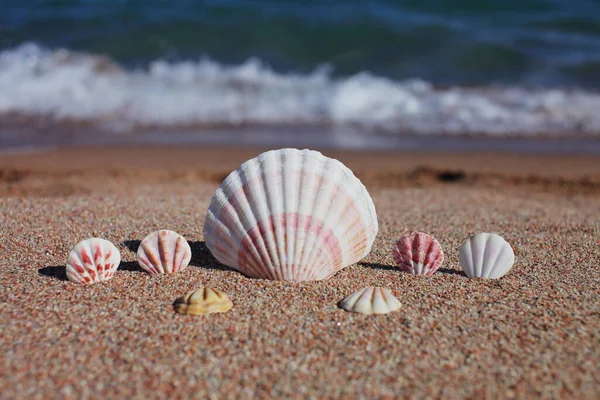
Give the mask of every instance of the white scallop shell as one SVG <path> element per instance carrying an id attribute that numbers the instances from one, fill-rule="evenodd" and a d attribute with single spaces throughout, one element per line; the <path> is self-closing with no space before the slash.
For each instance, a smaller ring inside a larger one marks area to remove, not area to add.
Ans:
<path id="1" fill-rule="evenodd" d="M 341 301 L 340 300 L 339 307 L 347 311 L 370 315 L 371 314 L 385 314 L 390 312 L 399 310 L 401 308 L 401 304 L 393 295 L 389 289 L 377 287 L 366 287 L 352 294 Z"/>
<path id="2" fill-rule="evenodd" d="M 119 250 L 109 241 L 99 238 L 89 238 L 78 243 L 70 253 L 67 261 L 66 270 L 68 279 L 74 282 L 84 284 L 89 284 L 108 280 L 113 276 L 119 265 L 121 258 Z"/>
<path id="3" fill-rule="evenodd" d="M 514 263 L 514 253 L 509 243 L 504 240 L 501 236 L 491 233 L 480 233 L 470 237 L 462 246 L 460 250 L 459 259 L 460 264 L 468 277 L 495 278 L 499 278 L 508 273 Z"/>
<path id="4" fill-rule="evenodd" d="M 326 279 L 341 269 L 358 261 L 370 251 L 378 229 L 375 207 L 366 189 L 347 167 L 338 161 L 311 150 L 283 149 L 264 153 L 244 163 L 227 177 L 213 196 L 204 225 L 204 239 L 212 254 L 222 263 L 236 269 L 249 276 L 277 280 L 300 281 Z"/>
<path id="5" fill-rule="evenodd" d="M 141 242 L 137 252 L 137 259 L 140 266 L 145 270 L 151 274 L 168 274 L 178 272 L 186 268 L 191 260 L 191 249 L 184 237 L 173 231 L 169 230 L 159 230 L 150 234 Z"/>

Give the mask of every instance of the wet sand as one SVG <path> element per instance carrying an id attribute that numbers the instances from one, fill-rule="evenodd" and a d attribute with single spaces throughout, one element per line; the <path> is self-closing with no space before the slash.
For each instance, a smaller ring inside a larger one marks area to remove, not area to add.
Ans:
<path id="1" fill-rule="evenodd" d="M 129 398 L 355 398 L 441 397 L 446 398 L 598 398 L 600 385 L 600 159 L 592 157 L 542 156 L 323 152 L 344 161 L 364 181 L 376 205 L 380 230 L 372 251 L 364 260 L 343 270 L 327 281 L 296 284 L 250 279 L 217 263 L 203 244 L 202 225 L 210 198 L 224 176 L 241 162 L 261 152 L 257 149 L 136 147 L 68 150 L 0 155 L 0 291 L 2 398 L 71 398 L 96 397 Z M 517 262 L 509 274 L 500 280 L 468 280 L 458 265 L 458 248 L 469 235 L 480 231 L 500 232 L 514 247 Z M 64 266 L 68 252 L 79 240 L 92 236 L 104 237 L 119 246 L 123 262 L 112 281 L 83 287 L 66 281 Z M 182 233 L 192 244 L 193 256 L 190 268 L 174 276 L 149 276 L 136 265 L 134 249 L 145 235 L 161 227 Z M 413 277 L 394 268 L 390 248 L 396 238 L 415 229 L 436 235 L 447 256 L 439 273 L 429 278 Z M 379 317 L 346 313 L 335 305 L 340 299 L 362 287 L 371 285 L 389 287 L 404 306 L 400 311 Z M 188 290 L 206 285 L 226 291 L 235 305 L 227 314 L 204 317 L 183 316 L 173 313 L 173 302 Z"/>

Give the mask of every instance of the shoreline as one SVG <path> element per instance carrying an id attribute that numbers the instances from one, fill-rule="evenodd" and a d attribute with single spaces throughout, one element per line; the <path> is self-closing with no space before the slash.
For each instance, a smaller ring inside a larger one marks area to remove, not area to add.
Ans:
<path id="1" fill-rule="evenodd" d="M 243 162 L 270 148 L 239 148 L 229 147 L 136 145 L 138 146 L 75 147 L 36 152 L 0 153 L 0 183 L 4 183 L 0 190 L 0 196 L 12 196 L 80 193 L 95 192 L 95 187 L 116 188 L 123 183 L 134 181 L 138 184 L 154 184 L 188 182 L 218 184 Z M 529 155 L 494 153 L 447 153 L 352 151 L 318 149 L 328 156 L 340 160 L 352 170 L 367 187 L 397 188 L 408 187 L 425 187 L 439 185 L 457 185 L 546 191 L 561 194 L 600 194 L 600 157 L 576 155 Z"/>
<path id="2" fill-rule="evenodd" d="M 297 124 L 265 125 L 257 124 L 233 126 L 176 126 L 169 128 L 147 127 L 127 127 L 122 131 L 103 127 L 100 123 L 72 122 L 60 122 L 29 117 L 23 121 L 0 117 L 0 154 L 28 150 L 57 150 L 70 147 L 101 147 L 162 146 L 166 147 L 189 146 L 195 147 L 260 148 L 306 147 L 334 151 L 379 152 L 472 153 L 575 155 L 600 156 L 600 141 L 597 135 L 591 134 L 556 135 L 550 134 L 532 134 L 524 135 L 456 134 L 452 133 L 438 134 L 388 132 L 378 129 L 349 125 L 309 125 Z"/>

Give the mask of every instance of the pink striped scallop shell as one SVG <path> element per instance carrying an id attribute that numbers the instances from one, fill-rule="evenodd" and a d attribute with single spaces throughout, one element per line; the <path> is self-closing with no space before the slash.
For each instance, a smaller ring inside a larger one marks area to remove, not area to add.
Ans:
<path id="1" fill-rule="evenodd" d="M 204 239 L 208 248 L 220 262 L 252 277 L 276 280 L 301 281 L 326 279 L 341 269 L 358 261 L 370 251 L 378 228 L 375 208 L 367 190 L 348 168 L 338 161 L 311 150 L 283 149 L 266 152 L 244 163 L 227 177 L 215 193 L 208 210 L 204 227 Z"/>
<path id="2" fill-rule="evenodd" d="M 444 254 L 440 245 L 434 237 L 425 233 L 419 232 L 414 232 L 399 239 L 392 250 L 395 261 L 400 268 L 406 272 L 415 275 L 424 275 L 429 276 L 435 273 L 440 267 L 444 260 Z"/>
<path id="3" fill-rule="evenodd" d="M 152 233 L 145 237 L 140 244 L 137 253 L 138 264 L 146 271 L 151 274 L 169 274 L 181 271 L 187 267 L 191 259 L 191 249 L 184 237 L 173 231 L 169 230 L 160 230 Z"/>
<path id="4" fill-rule="evenodd" d="M 105 281 L 112 278 L 120 263 L 121 258 L 119 250 L 109 241 L 99 238 L 89 238 L 78 243 L 69 254 L 66 267 L 67 278 L 73 282 L 83 284 L 90 284 Z"/>

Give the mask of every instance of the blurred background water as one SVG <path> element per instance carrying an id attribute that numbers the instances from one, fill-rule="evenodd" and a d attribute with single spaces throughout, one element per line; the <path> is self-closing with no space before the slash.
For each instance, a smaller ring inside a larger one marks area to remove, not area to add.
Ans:
<path id="1" fill-rule="evenodd" d="M 266 1 L 225 0 L 119 1 L 74 0 L 70 1 L 0 0 L 0 146 L 87 140 L 74 130 L 92 132 L 106 142 L 133 136 L 170 141 L 216 140 L 223 133 L 221 142 L 264 135 L 286 131 L 292 139 L 299 135 L 319 141 L 319 130 L 335 138 L 335 146 L 354 139 L 357 147 L 370 145 L 370 136 L 386 143 L 398 143 L 399 138 L 479 135 L 490 137 L 560 137 L 594 142 L 600 131 L 600 2 L 588 0 L 492 0 Z"/>

